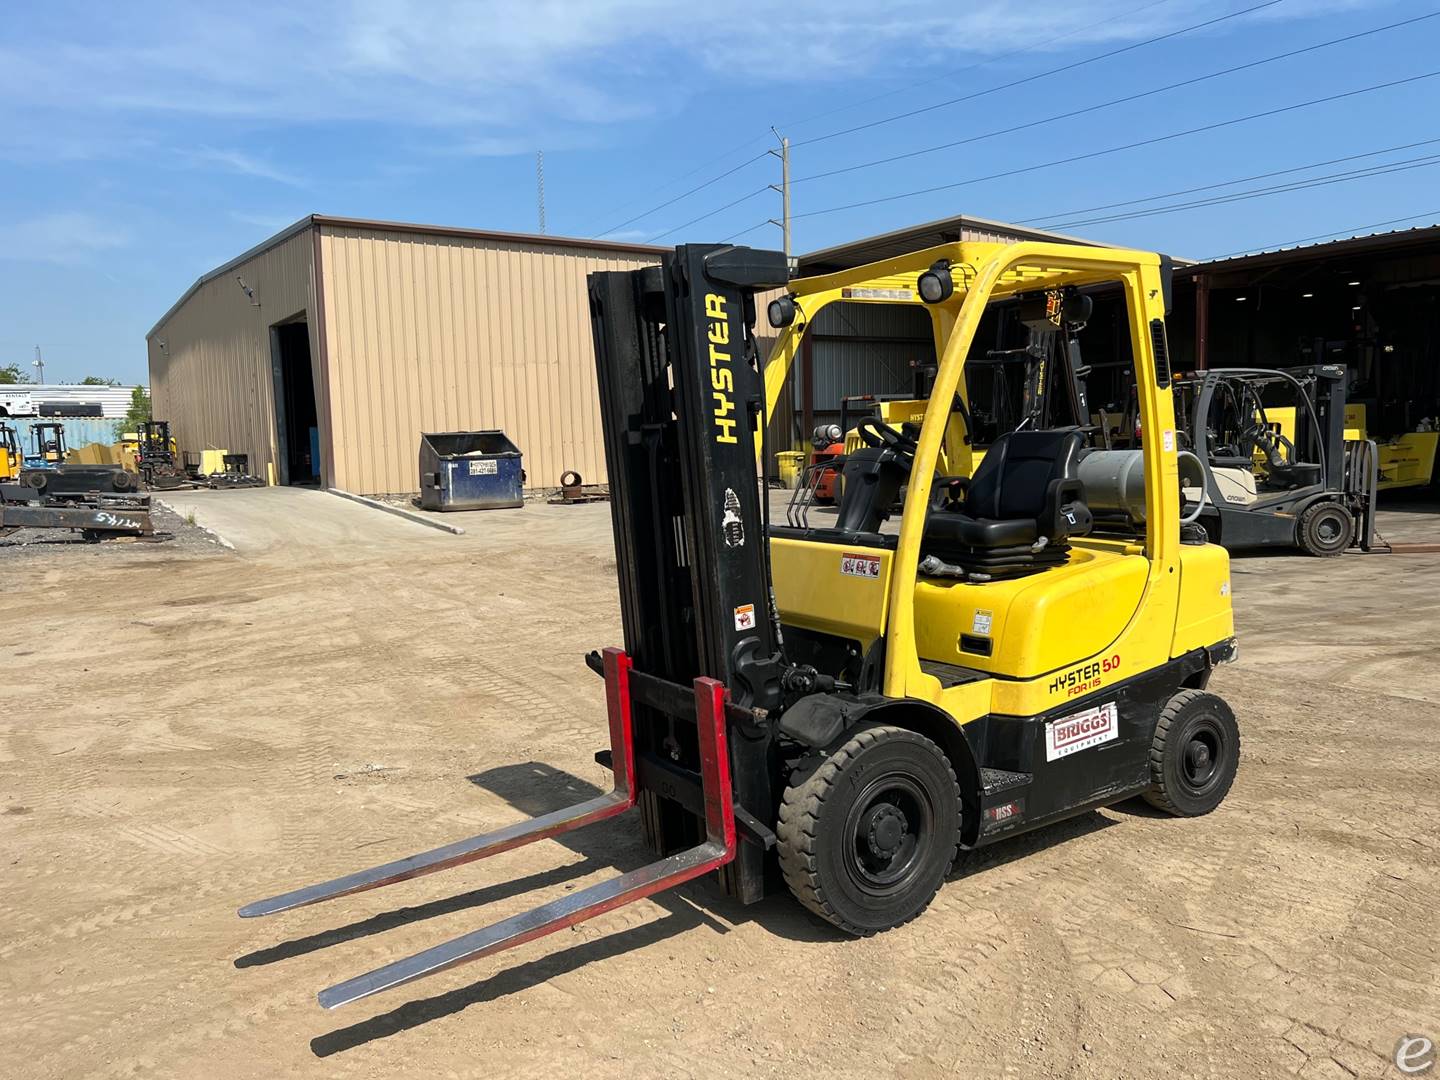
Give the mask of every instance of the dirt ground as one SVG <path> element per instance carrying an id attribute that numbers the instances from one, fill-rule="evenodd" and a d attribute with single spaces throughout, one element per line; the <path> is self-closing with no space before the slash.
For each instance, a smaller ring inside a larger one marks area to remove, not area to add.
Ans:
<path id="1" fill-rule="evenodd" d="M 924 918 L 865 942 L 841 938 L 782 894 L 743 909 L 698 883 L 514 950 L 330 1013 L 316 1006 L 316 990 L 645 860 L 629 818 L 449 872 L 265 920 L 236 919 L 239 904 L 562 806 L 609 784 L 591 754 L 605 742 L 601 683 L 580 662 L 586 649 L 619 641 L 608 506 L 546 507 L 465 516 L 466 535 L 452 537 L 315 491 L 207 492 L 168 500 L 235 545 L 132 545 L 97 559 L 77 545 L 0 561 L 0 1068 L 5 1077 L 558 1077 L 618 1073 L 647 1077 L 1364 1077 L 1400 1074 L 1390 1062 L 1403 1032 L 1440 1036 L 1440 811 L 1434 652 L 1440 637 L 1440 555 L 1237 558 L 1233 577 L 1242 653 L 1213 683 L 1239 714 L 1244 737 L 1242 772 L 1228 801 L 1213 816 L 1180 822 L 1128 803 L 992 847 L 962 863 Z M 1393 539 L 1437 539 L 1436 517 L 1413 505 L 1383 517 Z"/>

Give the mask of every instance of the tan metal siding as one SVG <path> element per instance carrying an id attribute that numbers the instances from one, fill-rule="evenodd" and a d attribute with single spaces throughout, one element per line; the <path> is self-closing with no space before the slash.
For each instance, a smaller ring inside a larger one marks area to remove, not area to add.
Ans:
<path id="1" fill-rule="evenodd" d="M 311 231 L 303 230 L 282 243 L 234 267 L 233 271 L 204 282 L 154 329 L 147 338 L 153 414 L 158 419 L 167 419 L 182 450 L 194 451 L 209 447 L 249 454 L 251 471 L 262 476 L 277 457 L 271 358 L 270 327 L 314 311 Z M 261 305 L 254 307 L 234 278 L 243 278 Z M 314 319 L 309 325 L 312 357 L 318 357 Z"/>
<path id="2" fill-rule="evenodd" d="M 418 488 L 417 453 L 422 431 L 503 428 L 524 453 L 529 487 L 554 486 L 565 469 L 578 469 L 587 481 L 604 482 L 605 472 L 585 277 L 593 271 L 631 269 L 657 262 L 656 256 L 535 243 L 321 224 L 320 237 L 336 487 L 365 494 L 414 492 Z"/>

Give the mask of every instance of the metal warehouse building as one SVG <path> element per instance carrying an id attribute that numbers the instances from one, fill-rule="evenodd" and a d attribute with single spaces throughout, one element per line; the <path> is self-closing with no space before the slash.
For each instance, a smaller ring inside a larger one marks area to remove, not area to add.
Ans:
<path id="1" fill-rule="evenodd" d="M 182 449 L 221 448 L 250 455 L 250 471 L 282 483 L 315 483 L 363 494 L 414 492 L 418 488 L 417 452 L 421 432 L 501 427 L 524 452 L 529 486 L 554 486 L 563 470 L 576 468 L 588 481 L 605 479 L 586 285 L 589 272 L 653 265 L 666 248 L 311 215 L 199 279 L 147 334 L 154 416 L 170 420 Z M 782 416 L 775 417 L 776 444 L 804 445 L 813 421 L 836 413 L 843 394 L 908 385 L 913 355 L 934 350 L 927 321 L 907 321 L 875 306 L 841 304 L 805 349 Z M 1067 237 L 970 217 L 952 217 L 798 257 L 800 274 L 823 273 L 950 241 L 1073 240 Z"/>
<path id="2" fill-rule="evenodd" d="M 585 282 L 589 272 L 651 265 L 663 248 L 311 215 L 199 279 L 146 335 L 154 416 L 170 420 L 182 449 L 216 447 L 250 455 L 250 471 L 286 484 L 312 482 L 364 494 L 416 491 L 420 432 L 502 427 L 523 450 L 530 485 L 553 485 L 565 468 L 602 480 L 604 469 Z"/>

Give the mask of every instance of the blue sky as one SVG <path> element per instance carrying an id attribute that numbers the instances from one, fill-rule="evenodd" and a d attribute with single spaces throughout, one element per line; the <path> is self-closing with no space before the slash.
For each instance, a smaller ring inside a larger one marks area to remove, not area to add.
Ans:
<path id="1" fill-rule="evenodd" d="M 196 277 L 309 212 L 535 232 L 535 150 L 544 149 L 549 232 L 669 243 L 722 239 L 779 214 L 778 195 L 761 193 L 693 225 L 687 222 L 778 181 L 778 164 L 763 153 L 772 124 L 798 143 L 792 166 L 796 252 L 956 213 L 1053 225 L 1107 216 L 1066 213 L 1440 138 L 1440 78 L 1430 78 L 1065 165 L 1045 163 L 1440 70 L 1440 17 L 1022 131 L 975 138 L 1429 13 L 1440 5 L 1379 0 L 1287 0 L 1149 45 L 1145 40 L 1255 6 L 1265 0 L 1070 0 L 1065 5 L 979 0 L 960 5 L 911 0 L 738 0 L 722 5 L 633 0 L 506 3 L 409 0 L 313 0 L 308 4 L 82 3 L 21 1 L 0 23 L 0 363 L 29 362 L 40 343 L 51 381 L 95 375 L 145 379 L 144 333 Z M 1260 198 L 1132 220 L 1074 224 L 1066 231 L 1192 257 L 1218 255 L 1400 218 L 1439 219 L 1438 142 L 1220 189 L 1220 194 L 1392 165 L 1397 171 Z M 949 149 L 813 180 L 812 175 L 965 139 Z M 844 211 L 835 207 L 946 185 L 964 185 Z M 744 234 L 744 242 L 779 246 L 779 230 L 766 226 Z M 734 173 L 653 213 L 644 212 L 739 165 Z M 1044 72 L 1134 44 L 1121 54 L 1050 76 Z M 894 115 L 969 96 L 902 120 Z"/>

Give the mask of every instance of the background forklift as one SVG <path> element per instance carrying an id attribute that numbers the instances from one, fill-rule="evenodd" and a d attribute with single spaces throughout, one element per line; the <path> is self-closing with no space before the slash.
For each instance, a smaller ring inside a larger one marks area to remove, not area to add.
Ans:
<path id="1" fill-rule="evenodd" d="M 186 485 L 189 479 L 178 458 L 176 442 L 171 435 L 169 422 L 162 420 L 145 420 L 137 426 L 136 464 L 141 480 L 148 489 L 172 490 Z"/>
<path id="2" fill-rule="evenodd" d="M 0 422 L 0 502 L 28 499 L 30 493 L 19 484 L 20 474 L 24 464 L 24 459 L 17 432 L 12 426 Z"/>
<path id="3" fill-rule="evenodd" d="M 1188 424 L 1187 436 L 1204 470 L 1203 491 L 1187 489 L 1191 502 L 1206 497 L 1198 519 L 1211 540 L 1233 550 L 1272 546 L 1294 546 L 1314 556 L 1335 557 L 1357 543 L 1366 552 L 1373 546 L 1379 456 L 1372 440 L 1345 440 L 1346 369 L 1340 365 L 1317 365 L 1284 369 L 1218 368 L 1177 378 L 1177 405 Z"/>
<path id="4" fill-rule="evenodd" d="M 18 477 L 23 464 L 23 458 L 16 430 L 8 425 L 0 422 L 0 481 L 11 481 Z"/>
<path id="5" fill-rule="evenodd" d="M 261 916 L 437 872 L 632 809 L 658 860 L 322 991 L 320 1004 L 332 1008 L 528 941 L 712 871 L 728 896 L 751 904 L 781 881 L 812 912 L 852 935 L 882 932 L 920 915 L 940 887 L 958 853 L 1137 794 L 1179 816 L 1209 813 L 1228 793 L 1238 761 L 1239 731 L 1228 705 L 1204 689 L 1216 664 L 1235 656 L 1227 553 L 1211 544 L 1183 542 L 1165 317 L 1170 285 L 1158 256 L 1119 249 L 1023 243 L 952 244 L 823 277 L 793 281 L 769 315 L 782 333 L 763 372 L 753 331 L 756 293 L 788 284 L 783 255 L 723 245 L 684 245 L 653 268 L 591 274 L 590 290 L 625 642 L 586 659 L 604 678 L 612 747 L 596 757 L 614 770 L 612 793 L 496 831 L 242 907 L 241 917 Z M 1143 466 L 1143 518 L 1096 534 L 1078 470 L 1085 434 L 1073 426 L 1002 434 L 971 477 L 945 477 L 938 467 L 980 316 L 992 299 L 1117 281 L 1126 298 L 1143 430 Z M 943 346 L 922 420 L 896 428 L 872 418 L 859 426 L 868 445 L 847 455 L 841 507 L 834 526 L 790 527 L 770 523 L 765 433 L 807 324 L 824 306 L 863 290 L 925 306 Z M 909 486 L 897 530 L 890 521 L 900 486 Z"/>
<path id="6" fill-rule="evenodd" d="M 63 463 L 67 451 L 63 424 L 51 422 L 37 422 L 31 425 L 32 452 L 27 458 L 25 464 L 32 468 L 54 468 Z"/>

